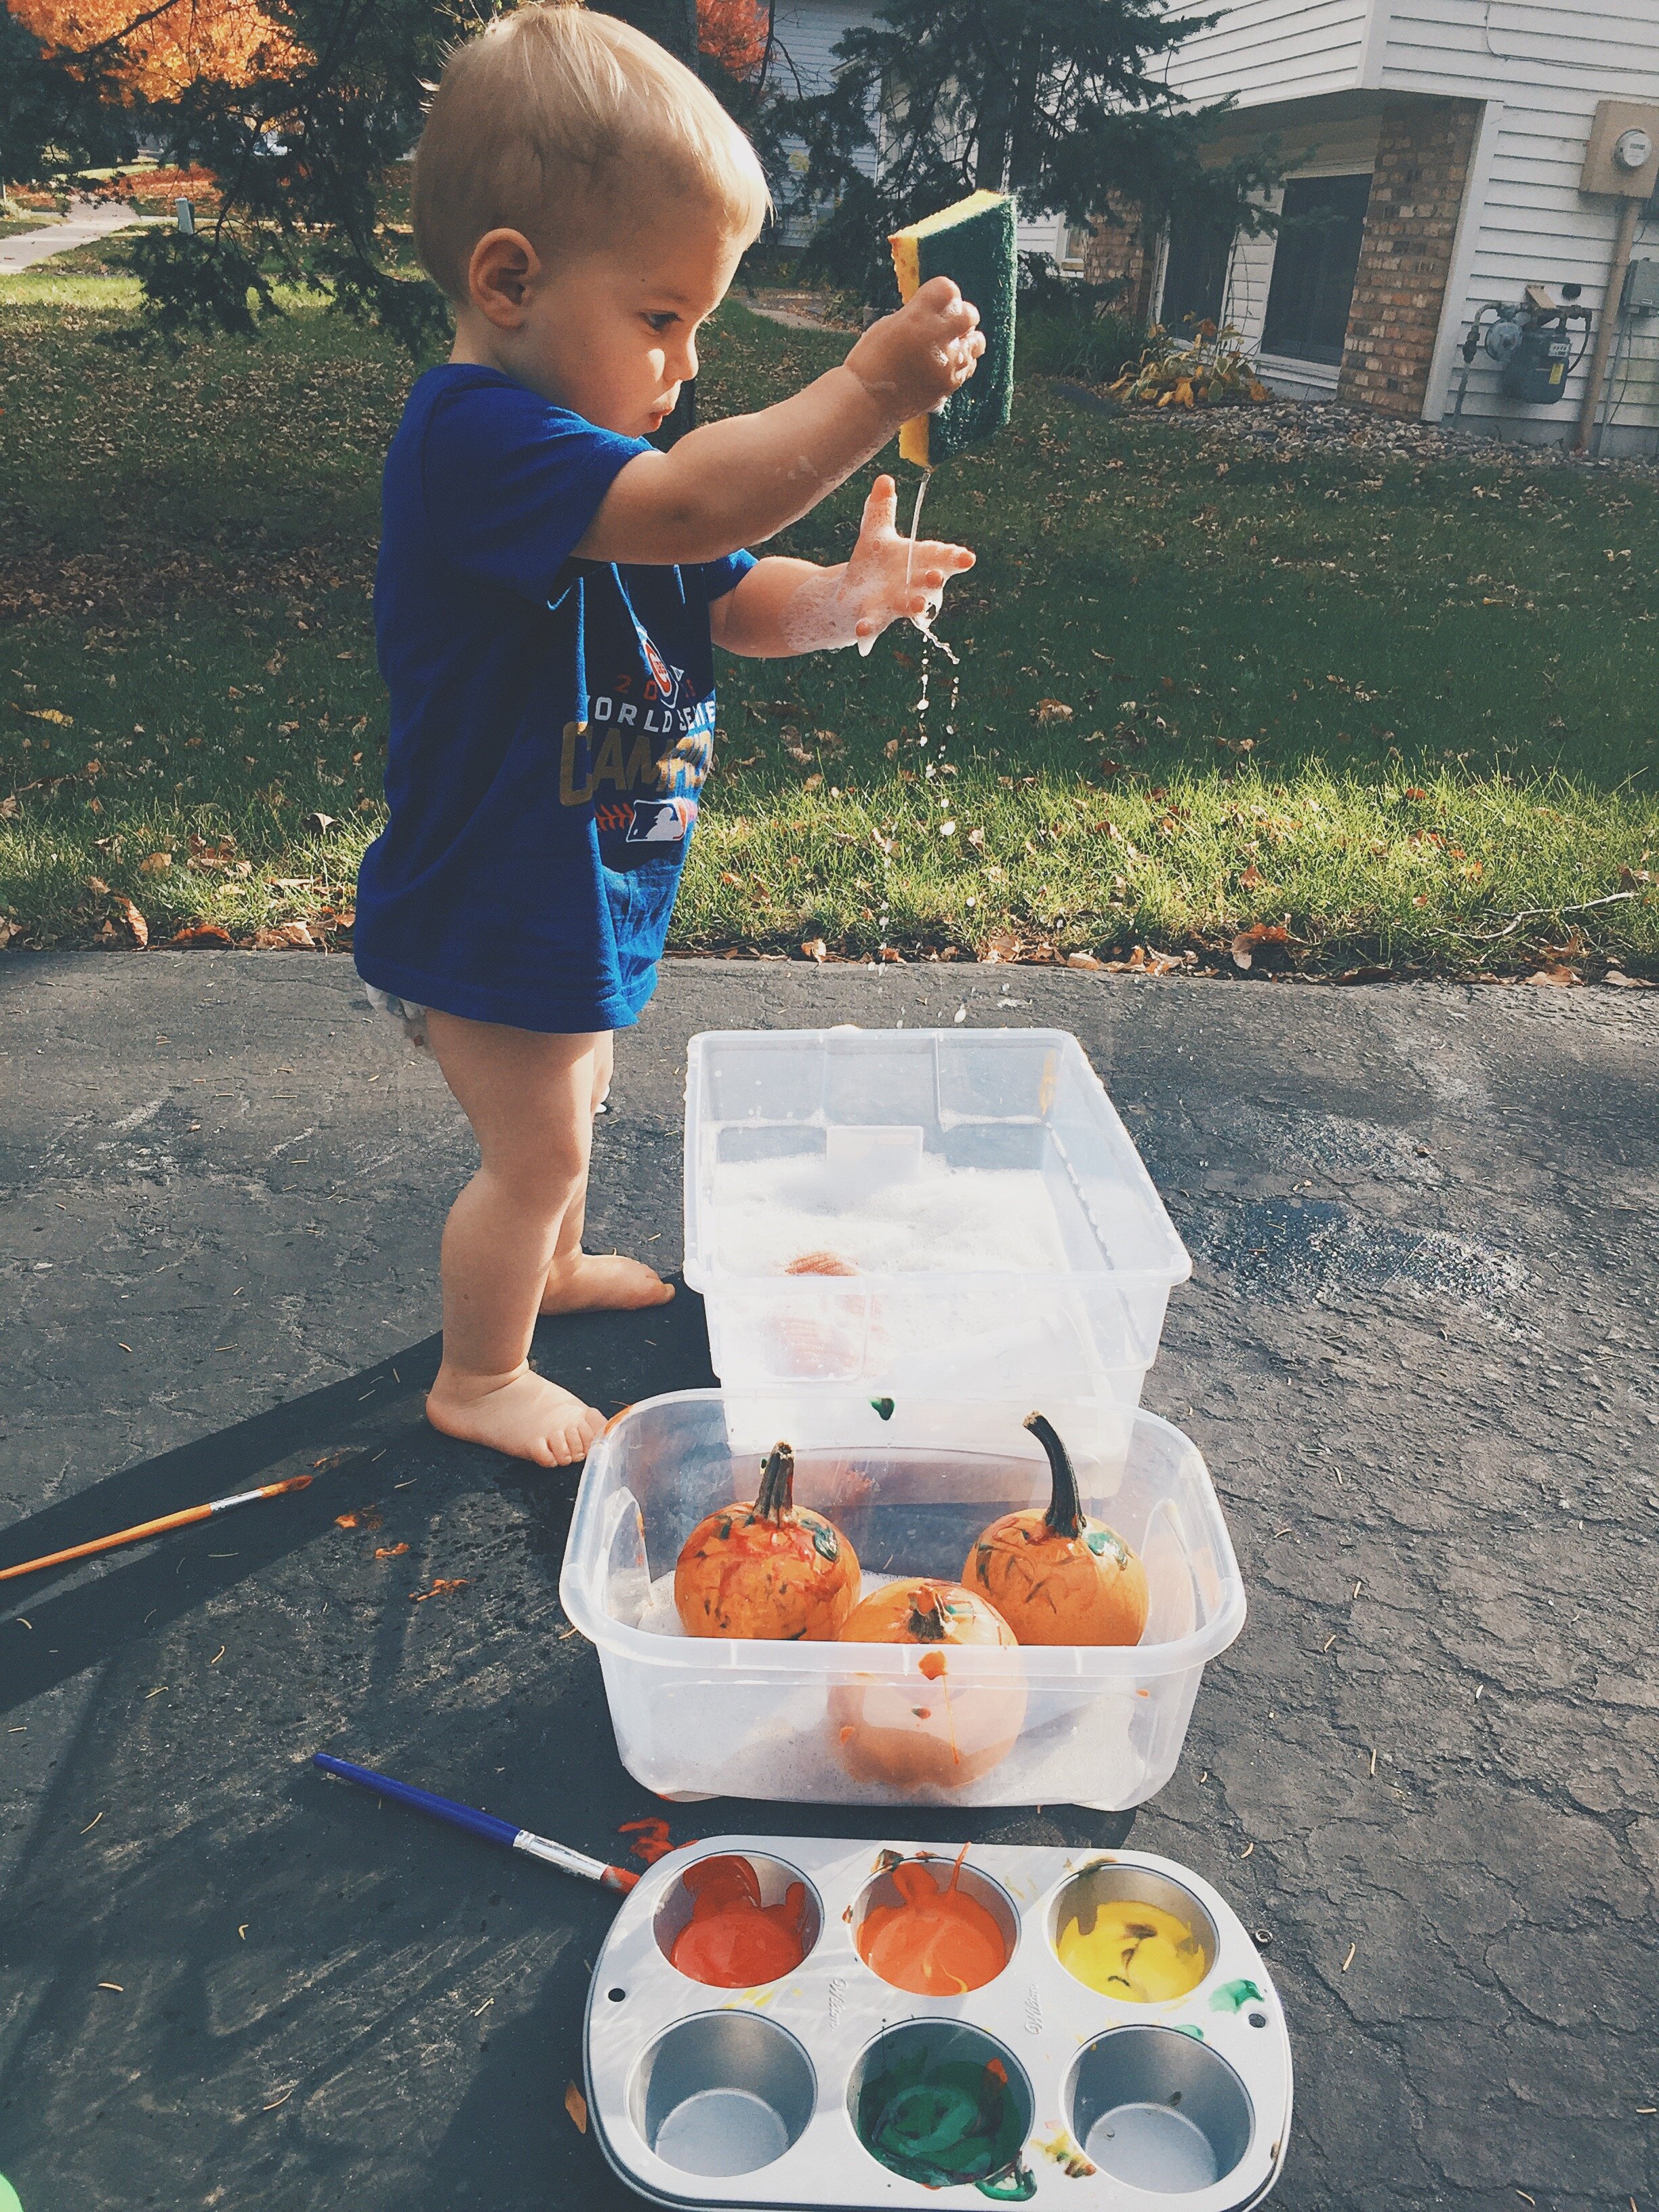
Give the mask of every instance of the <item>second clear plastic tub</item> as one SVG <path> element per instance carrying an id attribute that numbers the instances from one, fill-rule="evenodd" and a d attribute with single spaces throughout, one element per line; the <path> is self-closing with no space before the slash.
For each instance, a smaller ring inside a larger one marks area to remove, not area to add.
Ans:
<path id="1" fill-rule="evenodd" d="M 690 1392 L 645 1401 L 618 1417 L 587 1457 L 559 1585 L 565 1613 L 598 1647 L 620 1757 L 635 1779 L 666 1799 L 711 1796 L 872 1805 L 1081 1803 L 1113 1811 L 1138 1804 L 1162 1788 L 1177 1762 L 1204 1664 L 1235 1639 L 1245 1619 L 1244 1589 L 1204 1459 L 1184 1434 L 1149 1413 L 1097 1402 L 1044 1405 L 1071 1449 L 1085 1505 L 1140 1553 L 1148 1577 L 1152 1611 L 1136 1647 L 975 1648 L 703 1639 L 678 1634 L 672 1594 L 674 1563 L 693 1527 L 724 1503 L 755 1497 L 759 1461 L 732 1440 L 720 1392 Z M 887 1420 L 864 1401 L 807 1393 L 782 1431 L 796 1453 L 796 1501 L 829 1515 L 855 1547 L 866 1578 L 924 1574 L 957 1581 L 977 1534 L 1000 1513 L 1047 1503 L 1047 1463 L 1020 1422 L 1030 1405 L 905 1399 Z"/>
<path id="2" fill-rule="evenodd" d="M 706 1300 L 712 1363 L 729 1394 L 819 1386 L 983 1396 L 989 1375 L 1026 1388 L 1136 1403 L 1158 1344 L 1169 1291 L 1190 1273 L 1190 1260 L 1121 1120 L 1074 1036 L 1060 1030 L 844 1030 L 702 1033 L 690 1043 L 685 1125 L 685 1279 Z"/>

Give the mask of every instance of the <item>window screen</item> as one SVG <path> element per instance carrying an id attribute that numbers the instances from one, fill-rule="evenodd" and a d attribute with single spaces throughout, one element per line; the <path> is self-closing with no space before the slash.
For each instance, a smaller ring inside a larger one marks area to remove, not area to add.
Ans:
<path id="1" fill-rule="evenodd" d="M 1263 352 L 1337 366 L 1341 360 L 1370 185 L 1370 175 L 1290 179 L 1286 184 L 1261 344 Z"/>

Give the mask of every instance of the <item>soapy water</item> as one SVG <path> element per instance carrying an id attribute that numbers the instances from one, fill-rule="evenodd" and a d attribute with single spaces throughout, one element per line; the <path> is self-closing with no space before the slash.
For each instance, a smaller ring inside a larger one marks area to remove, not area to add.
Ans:
<path id="1" fill-rule="evenodd" d="M 945 1804 L 980 1802 L 976 1794 L 928 1785 L 895 1788 L 884 1796 L 849 1777 L 829 1721 L 830 1674 L 820 1680 L 787 1683 L 770 1679 L 757 1698 L 708 1688 L 710 1714 L 720 1713 L 720 1734 L 704 1740 L 696 1787 L 704 1793 L 770 1801 L 830 1803 L 882 1802 Z M 1109 1780 L 1115 1798 L 1132 1802 L 1148 1764 L 1148 1752 L 1135 1742 L 1134 1721 L 1144 1710 L 1131 1682 L 1098 1691 L 1031 1692 L 1019 1741 L 994 1776 L 990 1802 L 1070 1803 L 1077 1799 L 1080 1784 Z M 612 1608 L 617 1620 L 644 1632 L 683 1638 L 670 1571 L 650 1583 L 641 1607 Z M 856 1675 L 852 1647 L 836 1647 L 838 1660 L 817 1662 L 807 1655 L 830 1647 L 800 1646 L 803 1665 L 845 1666 Z M 893 1574 L 866 1572 L 861 1588 L 867 1597 L 899 1577 Z M 957 1698 L 975 1695 L 966 1685 L 957 1685 Z M 994 1698 L 1006 1693 L 1000 1682 L 990 1686 Z"/>
<path id="2" fill-rule="evenodd" d="M 1072 1271 L 1051 1187 L 1039 1170 L 960 1168 L 924 1152 L 901 1180 L 868 1177 L 821 1154 L 779 1159 L 720 1162 L 715 1167 L 711 1208 L 718 1225 L 718 1262 L 726 1273 L 751 1277 L 784 1277 L 802 1257 L 830 1251 L 858 1274 L 1067 1273 Z"/>

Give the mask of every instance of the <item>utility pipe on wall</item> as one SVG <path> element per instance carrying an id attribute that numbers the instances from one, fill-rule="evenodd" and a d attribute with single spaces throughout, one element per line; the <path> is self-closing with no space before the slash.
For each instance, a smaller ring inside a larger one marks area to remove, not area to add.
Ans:
<path id="1" fill-rule="evenodd" d="M 1643 204 L 1631 197 L 1620 200 L 1618 222 L 1602 307 L 1598 320 L 1572 450 L 1579 453 L 1586 450 L 1593 434 L 1604 386 L 1607 362 L 1619 319 L 1623 293 Z"/>

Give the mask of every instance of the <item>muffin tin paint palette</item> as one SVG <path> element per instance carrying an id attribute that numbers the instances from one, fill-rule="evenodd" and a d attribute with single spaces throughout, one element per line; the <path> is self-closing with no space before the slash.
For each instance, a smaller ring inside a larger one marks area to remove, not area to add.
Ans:
<path id="1" fill-rule="evenodd" d="M 665 1856 L 624 1901 L 600 1954 L 590 1991 L 585 2039 L 589 2110 L 607 2161 L 630 2188 L 665 2207 L 983 2209 L 988 2200 L 1088 2212 L 1243 2212 L 1267 2195 L 1280 2172 L 1291 2116 L 1292 2063 L 1282 2010 L 1257 1950 L 1233 1911 L 1195 1874 L 1149 1854 L 995 1846 L 966 1850 L 837 1839 L 728 1835 Z M 892 1967 L 896 1919 L 917 1897 L 927 1900 L 916 1969 L 923 1986 L 948 1987 L 972 1951 L 940 1935 L 932 1901 L 946 1893 L 980 1942 L 1000 1930 L 1006 1962 L 981 1986 L 947 1995 L 912 1995 L 866 1965 L 866 1948 Z M 711 1987 L 671 1964 L 743 1954 L 744 1931 L 763 1918 L 804 1953 L 798 1966 L 756 1988 Z M 726 1954 L 688 1928 L 735 1899 L 737 1944 Z M 723 1866 L 684 1879 L 711 1858 Z"/>

